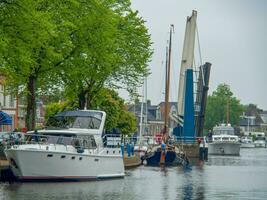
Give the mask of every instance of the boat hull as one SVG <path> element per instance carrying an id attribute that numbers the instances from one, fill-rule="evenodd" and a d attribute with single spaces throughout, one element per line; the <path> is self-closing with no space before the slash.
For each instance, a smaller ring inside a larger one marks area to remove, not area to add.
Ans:
<path id="1" fill-rule="evenodd" d="M 257 148 L 266 148 L 266 144 L 265 141 L 261 142 L 256 142 L 258 141 L 254 142 L 254 146 Z"/>
<path id="2" fill-rule="evenodd" d="M 213 155 L 230 155 L 239 156 L 240 154 L 240 148 L 241 144 L 239 143 L 217 143 L 213 142 L 215 143 L 209 143 L 208 154 Z"/>
<path id="3" fill-rule="evenodd" d="M 6 156 L 10 163 L 12 171 L 17 180 L 22 181 L 80 181 L 101 179 L 110 178 L 117 178 L 124 177 L 124 166 L 122 156 L 116 155 L 86 155 L 64 152 L 39 151 L 33 150 L 10 149 L 5 151 Z"/>
<path id="4" fill-rule="evenodd" d="M 146 157 L 145 156 L 146 164 L 146 165 L 151 166 L 159 166 L 160 164 L 161 151 L 156 151 L 154 152 L 150 155 Z M 165 160 L 164 165 L 166 166 L 170 166 L 177 165 L 176 160 L 176 152 L 174 151 L 167 151 L 165 156 Z"/>
<path id="5" fill-rule="evenodd" d="M 256 146 L 252 143 L 241 143 L 241 148 L 253 148 Z"/>

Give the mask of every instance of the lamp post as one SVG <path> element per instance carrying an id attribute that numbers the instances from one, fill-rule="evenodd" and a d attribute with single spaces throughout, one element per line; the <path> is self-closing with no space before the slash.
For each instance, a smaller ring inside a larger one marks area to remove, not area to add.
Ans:
<path id="1" fill-rule="evenodd" d="M 249 134 L 250 132 L 250 119 L 255 119 L 255 116 L 247 116 L 243 114 L 244 115 L 240 117 L 242 117 L 246 119 L 247 119 L 247 130 Z"/>

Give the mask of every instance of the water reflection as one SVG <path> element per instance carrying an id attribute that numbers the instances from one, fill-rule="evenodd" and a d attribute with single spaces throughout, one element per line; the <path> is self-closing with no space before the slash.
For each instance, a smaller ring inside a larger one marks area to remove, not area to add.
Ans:
<path id="1" fill-rule="evenodd" d="M 122 200 L 126 199 L 129 200 L 161 200 L 186 199 L 184 200 L 198 199 L 267 199 L 267 149 L 255 149 L 243 150 L 242 148 L 240 157 L 210 156 L 208 162 L 190 162 L 194 164 L 191 168 L 176 167 L 164 168 L 143 166 L 126 171 L 126 177 L 122 179 L 104 181 L 73 183 L 44 183 L 6 184 L 0 184 L 0 199 L 10 200 L 21 199 L 29 200 L 38 199 L 42 200 L 65 199 L 70 199 L 111 200 L 115 199 Z"/>

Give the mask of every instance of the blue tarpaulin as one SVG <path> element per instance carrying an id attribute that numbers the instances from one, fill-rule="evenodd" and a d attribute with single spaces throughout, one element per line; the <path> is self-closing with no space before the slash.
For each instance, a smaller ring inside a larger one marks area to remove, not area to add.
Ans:
<path id="1" fill-rule="evenodd" d="M 12 119 L 7 113 L 0 111 L 0 125 L 12 125 Z"/>

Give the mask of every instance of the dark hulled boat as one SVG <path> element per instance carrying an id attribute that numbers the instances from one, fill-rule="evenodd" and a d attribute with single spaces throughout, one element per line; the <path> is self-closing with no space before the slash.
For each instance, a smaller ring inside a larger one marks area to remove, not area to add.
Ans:
<path id="1" fill-rule="evenodd" d="M 172 35 L 174 28 L 173 24 L 172 26 L 171 24 L 170 30 L 170 34 L 169 45 L 166 49 L 166 77 L 165 82 L 166 80 L 165 95 L 165 105 L 164 128 L 162 132 L 162 142 L 161 146 L 157 146 L 153 148 L 149 151 L 142 157 L 142 161 L 146 163 L 146 165 L 153 166 L 158 166 L 162 164 L 162 165 L 169 166 L 179 165 L 183 163 L 184 161 L 183 157 L 179 150 L 174 147 L 175 146 L 170 145 L 166 145 L 164 144 L 168 144 L 168 138 L 169 140 L 168 132 L 169 126 L 168 128 L 169 114 L 169 97 L 170 75 L 170 69 L 171 51 Z"/>

